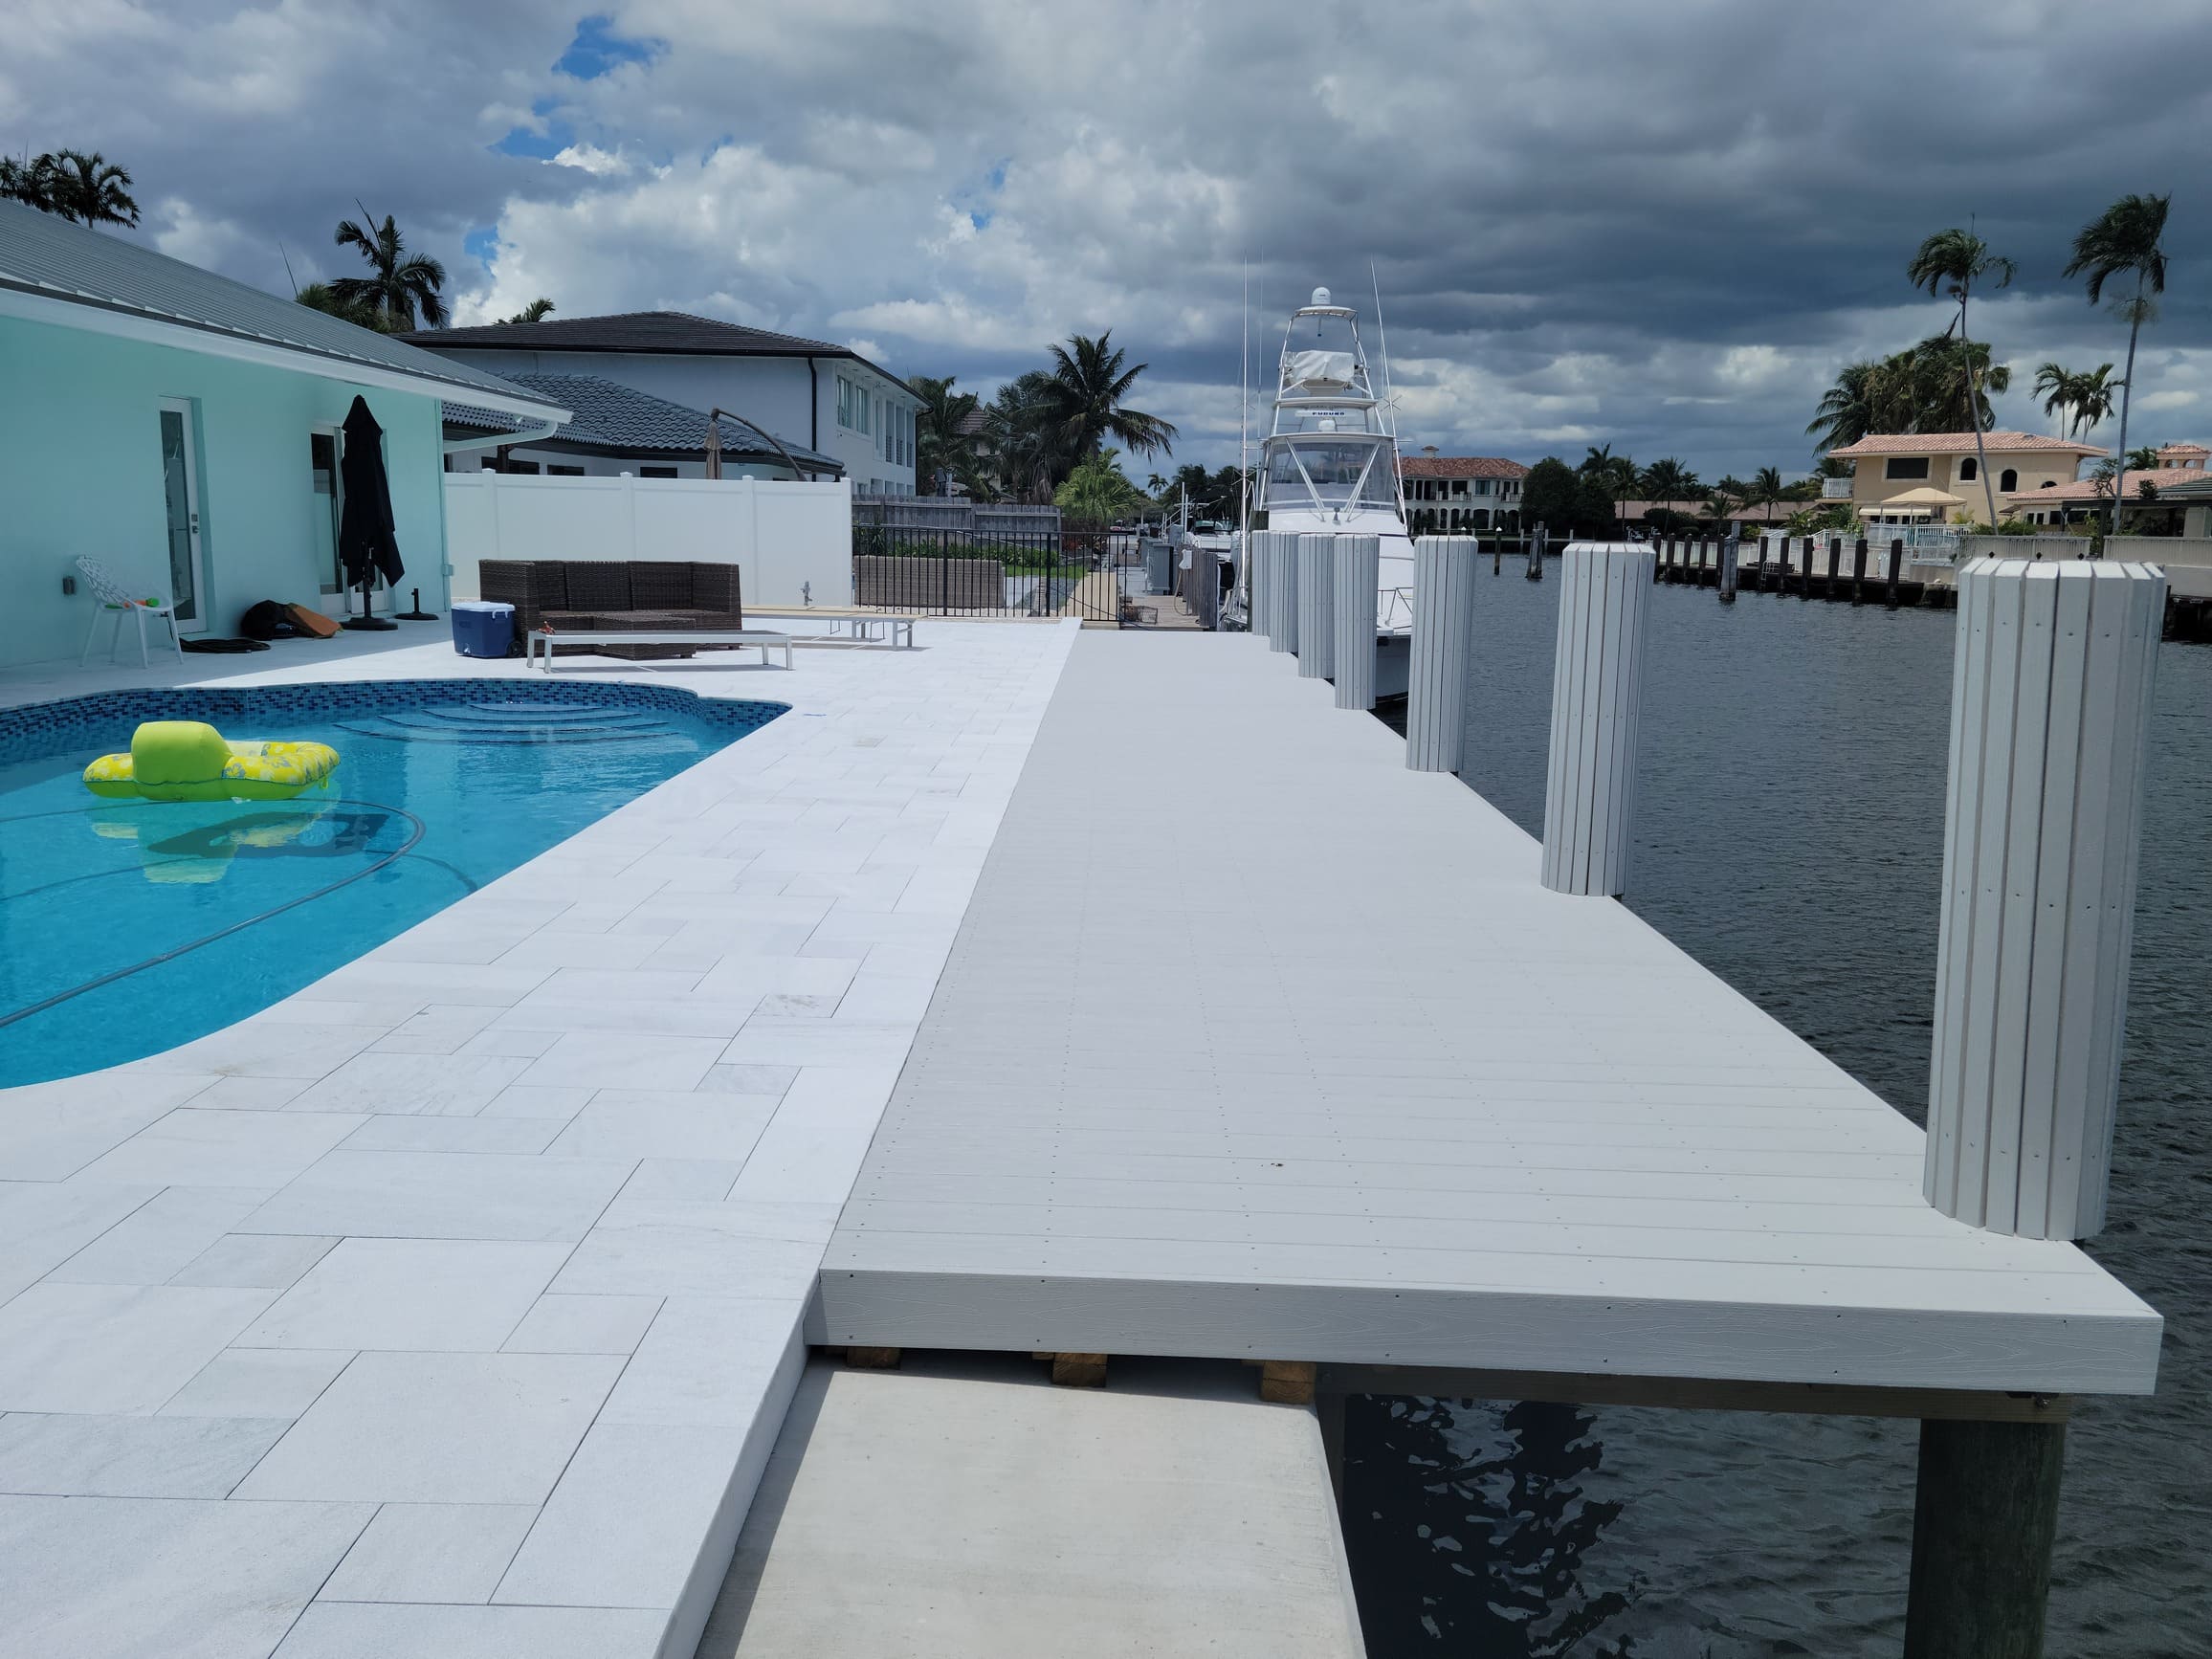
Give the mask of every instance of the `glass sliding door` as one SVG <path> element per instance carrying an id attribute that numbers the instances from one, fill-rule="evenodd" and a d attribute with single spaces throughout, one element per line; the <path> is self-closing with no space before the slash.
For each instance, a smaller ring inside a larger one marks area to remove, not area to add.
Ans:
<path id="1" fill-rule="evenodd" d="M 203 633 L 208 630 L 205 571 L 201 540 L 198 465 L 191 431 L 191 405 L 185 399 L 162 399 L 159 409 L 169 591 L 181 633 Z"/>

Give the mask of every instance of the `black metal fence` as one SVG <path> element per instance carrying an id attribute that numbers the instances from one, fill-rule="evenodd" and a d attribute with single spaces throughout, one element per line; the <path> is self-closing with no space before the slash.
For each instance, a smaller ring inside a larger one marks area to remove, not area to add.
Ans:
<path id="1" fill-rule="evenodd" d="M 1086 622 L 1118 624 L 1121 616 L 1121 565 L 1136 563 L 1134 542 L 1125 549 L 1106 531 L 975 532 L 913 526 L 856 523 L 853 528 L 853 587 L 856 606 L 892 612 L 955 616 L 1076 617 Z"/>

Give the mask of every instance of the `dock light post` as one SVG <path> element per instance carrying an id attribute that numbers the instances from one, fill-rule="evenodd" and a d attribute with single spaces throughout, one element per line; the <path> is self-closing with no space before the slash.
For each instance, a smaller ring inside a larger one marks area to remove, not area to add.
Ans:
<path id="1" fill-rule="evenodd" d="M 1644 630 L 1652 581 L 1653 554 L 1648 544 L 1569 542 L 1562 559 L 1543 841 L 1542 880 L 1545 887 L 1565 894 L 1617 896 L 1625 889 L 1636 782 L 1635 768 Z"/>
<path id="2" fill-rule="evenodd" d="M 1299 538 L 1297 572 L 1297 607 L 1298 674 L 1302 678 L 1324 679 L 1333 677 L 1336 652 L 1334 560 L 1336 538 L 1326 534 L 1305 534 Z"/>
<path id="3" fill-rule="evenodd" d="M 1341 535 L 1334 538 L 1333 561 L 1336 585 L 1334 611 L 1336 633 L 1334 656 L 1335 706 L 1339 710 L 1371 711 L 1375 704 L 1380 538 L 1372 535 Z"/>
<path id="4" fill-rule="evenodd" d="M 1474 608 L 1474 578 L 1480 542 L 1471 538 L 1428 538 L 1415 542 L 1414 621 L 1409 671 L 1406 731 L 1406 763 L 1409 769 L 1458 773 L 1464 758 L 1466 691 L 1471 663 Z"/>
<path id="5" fill-rule="evenodd" d="M 2157 567 L 2134 563 L 1980 559 L 1959 571 L 1944 859 L 1924 1189 L 1937 1210 L 1992 1232 L 2042 1239 L 2084 1239 L 2103 1228 L 2123 1032 L 2151 699 L 2167 583 Z"/>

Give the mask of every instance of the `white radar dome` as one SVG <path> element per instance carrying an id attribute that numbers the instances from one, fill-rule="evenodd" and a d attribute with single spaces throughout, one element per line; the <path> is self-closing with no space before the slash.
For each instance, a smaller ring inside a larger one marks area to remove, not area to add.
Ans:
<path id="1" fill-rule="evenodd" d="M 1310 303 L 1315 306 L 1328 306 L 1331 302 L 1330 291 L 1325 287 L 1316 287 L 1313 292 L 1312 299 Z"/>

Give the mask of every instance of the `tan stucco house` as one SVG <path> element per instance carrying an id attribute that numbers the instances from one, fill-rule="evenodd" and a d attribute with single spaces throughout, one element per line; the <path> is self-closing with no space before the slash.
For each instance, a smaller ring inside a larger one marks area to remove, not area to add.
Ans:
<path id="1" fill-rule="evenodd" d="M 1974 432 L 1874 435 L 1828 452 L 1830 457 L 1852 463 L 1850 504 L 1864 521 L 1881 523 L 1978 521 L 1988 515 Z M 1982 432 L 1980 442 L 2002 514 L 2005 497 L 2073 483 L 2083 460 L 2105 455 L 2104 449 L 2076 441 L 2002 430 Z"/>

